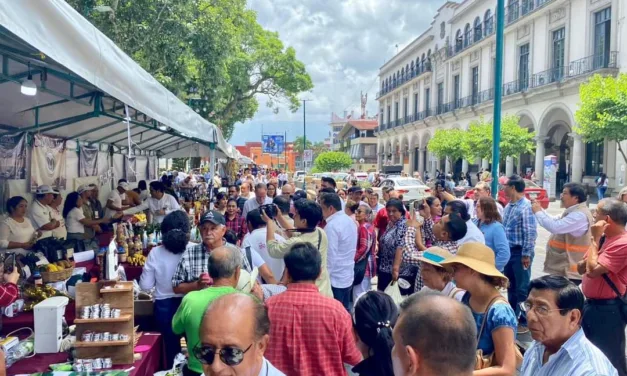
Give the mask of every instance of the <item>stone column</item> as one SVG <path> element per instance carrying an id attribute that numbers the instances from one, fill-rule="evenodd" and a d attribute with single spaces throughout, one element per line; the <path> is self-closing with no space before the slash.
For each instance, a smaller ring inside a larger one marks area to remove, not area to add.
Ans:
<path id="1" fill-rule="evenodd" d="M 549 138 L 545 137 L 535 137 L 536 143 L 536 148 L 535 169 L 535 173 L 538 180 L 537 184 L 542 187 L 544 179 L 544 168 L 545 146 L 545 141 Z"/>
<path id="2" fill-rule="evenodd" d="M 410 176 L 413 175 L 414 171 L 416 170 L 415 165 L 415 149 L 413 148 L 409 150 L 409 154 L 408 173 Z"/>
<path id="3" fill-rule="evenodd" d="M 489 168 L 489 160 L 487 159 L 482 159 L 481 162 L 481 168 L 485 170 L 488 170 Z"/>
<path id="4" fill-rule="evenodd" d="M 467 159 L 463 159 L 462 162 L 462 171 L 464 174 L 468 172 L 468 161 Z"/>
<path id="5" fill-rule="evenodd" d="M 381 171 L 382 169 L 382 165 L 383 165 L 382 161 L 383 159 L 383 155 L 381 151 L 380 150 L 377 154 L 377 171 Z"/>
<path id="6" fill-rule="evenodd" d="M 445 163 L 445 174 L 449 174 L 451 170 L 451 165 L 448 158 L 445 157 L 444 159 Z"/>
<path id="7" fill-rule="evenodd" d="M 425 151 L 427 151 L 423 148 L 420 148 L 418 152 L 418 170 L 422 178 L 423 176 L 424 178 L 425 167 L 424 169 L 425 163 Z"/>
<path id="8" fill-rule="evenodd" d="M 581 183 L 583 177 L 584 151 L 584 147 L 581 135 L 574 133 L 569 133 L 569 136 L 573 138 L 572 163 L 572 181 L 574 182 Z"/>
<path id="9" fill-rule="evenodd" d="M 514 171 L 514 167 L 513 158 L 508 156 L 507 158 L 506 156 L 506 166 L 505 173 L 507 177 L 513 175 Z"/>

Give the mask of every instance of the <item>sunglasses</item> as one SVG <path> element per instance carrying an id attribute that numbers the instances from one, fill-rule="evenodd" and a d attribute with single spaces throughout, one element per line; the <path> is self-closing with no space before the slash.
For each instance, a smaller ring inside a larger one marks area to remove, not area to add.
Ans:
<path id="1" fill-rule="evenodd" d="M 243 361 L 244 355 L 251 348 L 253 344 L 250 345 L 244 350 L 234 347 L 226 347 L 218 350 L 209 346 L 204 346 L 199 344 L 193 350 L 194 354 L 199 361 L 203 364 L 211 365 L 214 361 L 216 353 L 217 352 L 222 362 L 228 366 L 234 366 L 239 365 Z"/>

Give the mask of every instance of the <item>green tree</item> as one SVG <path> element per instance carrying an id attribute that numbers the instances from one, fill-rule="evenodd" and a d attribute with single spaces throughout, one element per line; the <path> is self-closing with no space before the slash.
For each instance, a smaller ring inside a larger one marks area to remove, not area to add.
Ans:
<path id="1" fill-rule="evenodd" d="M 187 171 L 187 162 L 189 158 L 173 158 L 172 161 L 171 170 L 175 171 L 179 171 L 183 172 Z"/>
<path id="2" fill-rule="evenodd" d="M 451 164 L 451 165 L 457 161 L 464 158 L 466 154 L 466 132 L 459 129 L 438 129 L 427 145 L 428 150 L 440 158 L 447 158 Z"/>
<path id="3" fill-rule="evenodd" d="M 521 154 L 530 153 L 534 151 L 534 145 L 533 138 L 536 132 L 529 132 L 528 128 L 519 127 L 519 117 L 514 115 L 505 115 L 501 121 L 501 130 L 500 153 L 503 158 L 508 157 L 519 158 Z M 492 156 L 493 134 L 492 135 L 493 126 L 492 122 L 485 121 L 483 117 L 476 121 L 472 122 L 469 126 L 466 137 L 466 145 L 464 153 L 468 159 L 480 158 L 491 160 Z"/>
<path id="4" fill-rule="evenodd" d="M 343 152 L 328 151 L 320 154 L 314 161 L 314 168 L 318 171 L 327 172 L 331 172 L 350 168 L 352 165 L 352 160 L 348 154 Z"/>
<path id="5" fill-rule="evenodd" d="M 620 74 L 617 78 L 594 75 L 589 82 L 580 86 L 580 106 L 574 116 L 578 124 L 575 128 L 575 132 L 581 135 L 585 141 L 599 143 L 605 140 L 616 141 L 618 149 L 626 163 L 627 157 L 621 145 L 621 141 L 627 140 L 627 74 Z"/>
<path id="6" fill-rule="evenodd" d="M 245 0 L 66 0 L 69 4 L 86 17 L 123 50 L 166 87 L 184 101 L 194 99 L 198 113 L 220 126 L 226 139 L 230 138 L 236 123 L 245 121 L 253 117 L 259 106 L 258 98 L 265 97 L 266 105 L 278 111 L 279 105 L 285 104 L 294 112 L 299 106 L 298 94 L 312 89 L 313 85 L 303 63 L 298 60 L 294 49 L 283 45 L 277 33 L 265 30 L 258 24 L 255 12 L 247 8 Z M 101 6 L 109 6 L 112 11 L 102 12 Z"/>
<path id="7" fill-rule="evenodd" d="M 303 152 L 303 136 L 299 136 L 294 139 L 293 144 L 294 142 L 294 151 L 300 154 L 304 153 Z M 311 141 L 308 138 L 305 143 L 306 149 L 312 149 L 313 145 Z"/>

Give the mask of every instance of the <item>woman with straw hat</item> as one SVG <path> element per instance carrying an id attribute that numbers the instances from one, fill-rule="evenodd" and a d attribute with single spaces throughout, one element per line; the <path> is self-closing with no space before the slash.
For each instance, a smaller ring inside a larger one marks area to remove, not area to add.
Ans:
<path id="1" fill-rule="evenodd" d="M 424 285 L 423 290 L 428 289 L 438 291 L 445 295 L 455 299 L 461 301 L 466 291 L 457 287 L 453 281 L 453 277 L 451 272 L 443 267 L 440 263 L 454 256 L 445 249 L 438 247 L 430 247 L 423 252 L 422 256 L 416 258 L 420 263 L 420 269 Z"/>
<path id="2" fill-rule="evenodd" d="M 457 255 L 440 262 L 441 265 L 452 269 L 457 286 L 467 291 L 461 301 L 470 308 L 477 325 L 478 333 L 478 342 L 477 349 L 482 351 L 482 357 L 493 355 L 487 366 L 478 364 L 478 369 L 486 368 L 480 375 L 514 375 L 516 371 L 516 361 L 515 336 L 517 325 L 517 319 L 514 311 L 507 301 L 500 293 L 498 288 L 507 287 L 508 279 L 496 269 L 494 251 L 482 243 L 468 242 L 459 247 Z"/>

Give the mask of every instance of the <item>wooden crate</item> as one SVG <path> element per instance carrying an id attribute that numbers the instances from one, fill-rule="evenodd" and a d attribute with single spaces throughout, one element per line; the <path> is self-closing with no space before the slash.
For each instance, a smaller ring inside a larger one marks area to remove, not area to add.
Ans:
<path id="1" fill-rule="evenodd" d="M 116 285 L 123 285 L 124 288 L 103 289 L 103 283 L 81 283 L 76 286 L 76 335 L 77 340 L 76 346 L 77 357 L 81 359 L 111 358 L 113 364 L 132 364 L 134 360 L 134 298 L 132 282 L 117 282 Z M 82 307 L 106 303 L 110 304 L 111 309 L 121 309 L 121 314 L 119 318 L 81 319 Z M 82 334 L 87 331 L 125 334 L 129 336 L 129 341 L 85 342 L 81 342 Z"/>

